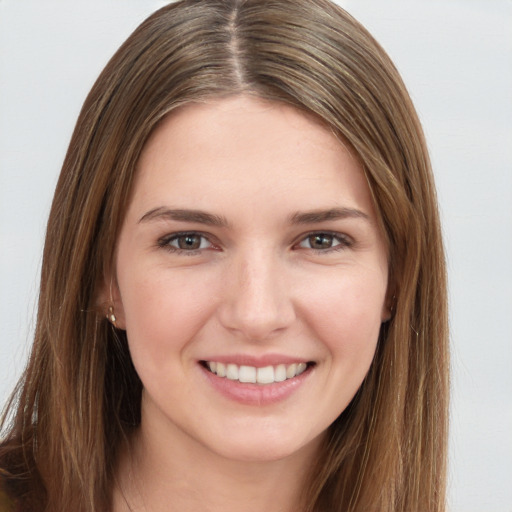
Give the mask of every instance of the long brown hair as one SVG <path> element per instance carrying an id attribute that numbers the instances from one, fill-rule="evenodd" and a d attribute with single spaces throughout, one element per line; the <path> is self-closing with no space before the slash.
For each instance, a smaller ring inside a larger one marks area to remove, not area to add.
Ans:
<path id="1" fill-rule="evenodd" d="M 326 0 L 185 0 L 165 6 L 143 22 L 112 58 L 88 95 L 76 125 L 57 186 L 47 228 L 35 338 L 28 366 L 3 419 L 4 441 L 0 448 L 0 466 L 9 471 L 10 490 L 30 510 L 90 512 L 109 509 L 116 456 L 122 438 L 140 423 L 141 383 L 131 363 L 124 331 L 113 329 L 104 317 L 106 308 L 97 301 L 113 260 L 117 235 L 130 193 L 138 157 L 148 137 L 160 121 L 175 108 L 186 103 L 243 93 L 286 103 L 316 116 L 356 152 L 361 160 L 390 251 L 390 301 L 394 312 L 391 320 L 383 325 L 373 364 L 354 400 L 330 428 L 325 444 L 318 456 L 303 495 L 304 511 L 367 511 L 438 512 L 444 510 L 446 461 L 448 372 L 445 266 L 434 185 L 424 137 L 411 100 L 392 62 L 368 32 L 342 9 Z"/>

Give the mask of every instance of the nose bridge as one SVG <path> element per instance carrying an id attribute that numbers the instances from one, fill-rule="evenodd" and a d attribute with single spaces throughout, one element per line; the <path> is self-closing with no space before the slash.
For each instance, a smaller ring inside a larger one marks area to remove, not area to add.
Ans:
<path id="1" fill-rule="evenodd" d="M 237 331 L 242 334 L 248 339 L 255 341 L 264 339 L 285 328 L 290 324 L 295 315 L 292 301 L 286 285 L 286 273 L 281 259 L 269 248 L 260 247 L 256 250 L 250 250 L 241 252 L 230 267 L 226 281 L 225 293 L 222 309 L 221 320 L 225 327 Z"/>

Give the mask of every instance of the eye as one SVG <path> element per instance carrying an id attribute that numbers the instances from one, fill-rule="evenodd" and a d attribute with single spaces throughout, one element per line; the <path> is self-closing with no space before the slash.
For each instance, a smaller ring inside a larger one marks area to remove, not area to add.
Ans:
<path id="1" fill-rule="evenodd" d="M 199 233 L 192 232 L 188 233 L 177 233 L 163 238 L 158 241 L 158 245 L 172 251 L 180 251 L 191 252 L 211 248 L 213 245 L 205 236 Z"/>
<path id="2" fill-rule="evenodd" d="M 316 233 L 311 233 L 298 243 L 298 247 L 308 249 L 312 249 L 316 251 L 325 251 L 342 249 L 350 246 L 352 242 L 346 235 L 323 232 L 318 232 Z"/>

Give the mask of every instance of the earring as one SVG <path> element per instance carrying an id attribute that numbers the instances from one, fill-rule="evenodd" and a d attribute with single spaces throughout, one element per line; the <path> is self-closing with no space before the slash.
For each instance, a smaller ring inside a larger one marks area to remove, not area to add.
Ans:
<path id="1" fill-rule="evenodd" d="M 392 315 L 394 311 L 396 306 L 396 295 L 393 295 L 392 300 L 392 302 L 390 308 L 390 312 Z"/>
<path id="2" fill-rule="evenodd" d="M 117 327 L 116 324 L 116 315 L 115 317 L 113 306 L 110 306 L 108 309 L 108 314 L 107 312 L 106 318 L 115 326 L 113 327 Z"/>

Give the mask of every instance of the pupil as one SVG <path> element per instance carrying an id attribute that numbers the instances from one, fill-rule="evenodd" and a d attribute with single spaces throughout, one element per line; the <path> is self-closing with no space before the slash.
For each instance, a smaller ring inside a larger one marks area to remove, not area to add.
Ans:
<path id="1" fill-rule="evenodd" d="M 196 249 L 198 248 L 200 244 L 199 237 L 198 237 L 194 235 L 188 235 L 179 238 L 179 247 L 182 249 Z"/>
<path id="2" fill-rule="evenodd" d="M 330 248 L 332 244 L 332 235 L 321 234 L 319 235 L 314 235 L 310 240 L 311 245 L 313 248 L 320 249 Z"/>

